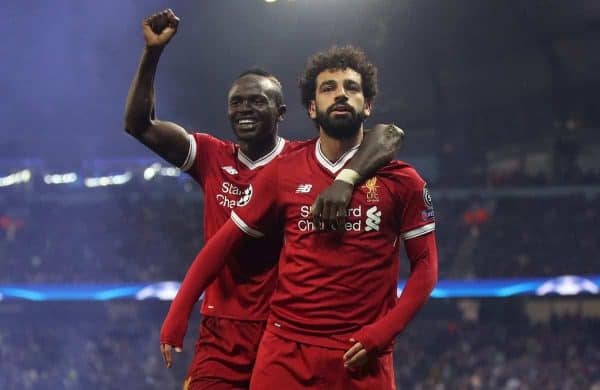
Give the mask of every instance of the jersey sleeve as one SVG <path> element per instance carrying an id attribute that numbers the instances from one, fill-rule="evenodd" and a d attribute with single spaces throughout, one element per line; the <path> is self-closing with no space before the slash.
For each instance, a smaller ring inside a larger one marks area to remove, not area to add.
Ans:
<path id="1" fill-rule="evenodd" d="M 230 148 L 232 148 L 231 144 L 205 133 L 194 133 L 189 135 L 190 144 L 188 154 L 186 159 L 180 168 L 183 171 L 187 173 L 204 188 L 205 180 L 208 175 L 212 172 L 216 165 L 217 161 L 217 156 L 221 153 L 225 152 Z"/>
<path id="2" fill-rule="evenodd" d="M 425 181 L 420 176 L 414 168 L 408 166 L 395 173 L 395 182 L 399 204 L 398 217 L 400 221 L 400 235 L 403 240 L 407 240 L 421 236 L 431 232 L 435 230 L 435 216 L 430 192 Z"/>
<path id="3" fill-rule="evenodd" d="M 279 199 L 278 193 L 280 189 L 279 165 L 279 159 L 276 159 L 259 172 L 237 203 L 237 207 L 231 212 L 231 219 L 238 227 L 248 235 L 255 238 L 261 238 L 274 227 L 279 225 L 278 203 Z"/>

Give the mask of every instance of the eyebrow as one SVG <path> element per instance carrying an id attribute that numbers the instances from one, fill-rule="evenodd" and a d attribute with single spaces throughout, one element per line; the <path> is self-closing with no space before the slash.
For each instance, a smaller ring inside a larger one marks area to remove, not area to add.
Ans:
<path id="1" fill-rule="evenodd" d="M 323 81 L 319 86 L 320 87 L 325 85 L 336 84 L 337 84 L 337 81 L 335 80 L 330 79 L 330 80 Z"/>

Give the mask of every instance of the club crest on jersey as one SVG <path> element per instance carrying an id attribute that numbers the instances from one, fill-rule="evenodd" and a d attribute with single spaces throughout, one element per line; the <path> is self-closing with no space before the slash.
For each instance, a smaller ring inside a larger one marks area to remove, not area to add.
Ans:
<path id="1" fill-rule="evenodd" d="M 368 203 L 380 202 L 379 201 L 379 195 L 377 190 L 379 186 L 377 184 L 377 177 L 373 177 L 369 179 L 368 179 L 362 187 L 362 188 L 366 190 L 366 199 Z"/>
<path id="2" fill-rule="evenodd" d="M 427 186 L 427 184 L 425 184 L 423 188 L 423 198 L 424 202 L 427 207 L 431 208 L 433 207 L 432 202 L 432 198 Z"/>
<path id="3" fill-rule="evenodd" d="M 238 171 L 234 168 L 231 166 L 223 166 L 222 169 L 226 172 L 231 175 L 237 175 L 238 173 Z"/>
<path id="4" fill-rule="evenodd" d="M 242 207 L 247 205 L 250 201 L 252 197 L 253 193 L 253 189 L 251 184 L 243 191 L 242 195 L 238 201 L 237 204 L 238 207 Z"/>

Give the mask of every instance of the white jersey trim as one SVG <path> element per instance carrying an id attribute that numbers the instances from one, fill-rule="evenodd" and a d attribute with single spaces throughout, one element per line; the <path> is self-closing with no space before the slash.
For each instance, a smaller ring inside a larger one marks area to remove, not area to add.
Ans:
<path id="1" fill-rule="evenodd" d="M 355 155 L 360 145 L 355 146 L 346 152 L 334 163 L 330 162 L 328 158 L 322 152 L 320 139 L 316 141 L 315 151 L 316 157 L 318 162 L 325 168 L 331 172 L 336 173 L 343 168 L 346 163 Z"/>
<path id="2" fill-rule="evenodd" d="M 252 228 L 245 223 L 233 210 L 231 213 L 231 219 L 236 225 L 241 230 L 248 235 L 255 238 L 260 238 L 265 237 L 263 233 L 257 230 Z"/>
<path id="3" fill-rule="evenodd" d="M 276 145 L 271 151 L 264 156 L 254 161 L 248 157 L 240 150 L 238 150 L 238 160 L 248 168 L 251 170 L 265 165 L 269 163 L 275 159 L 283 150 L 285 145 L 285 141 L 282 137 L 277 137 Z"/>
<path id="4" fill-rule="evenodd" d="M 425 225 L 413 230 L 403 233 L 401 236 L 403 240 L 406 240 L 418 237 L 426 234 L 431 232 L 435 230 L 435 223 L 432 223 Z"/>
<path id="5" fill-rule="evenodd" d="M 188 133 L 189 146 L 188 153 L 185 160 L 181 166 L 179 167 L 181 171 L 188 171 L 193 165 L 194 164 L 197 152 L 197 144 L 194 136 L 193 135 Z"/>

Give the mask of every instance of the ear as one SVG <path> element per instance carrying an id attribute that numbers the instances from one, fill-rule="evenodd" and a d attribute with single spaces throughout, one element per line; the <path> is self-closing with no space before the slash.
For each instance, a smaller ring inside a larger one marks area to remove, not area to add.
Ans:
<path id="1" fill-rule="evenodd" d="M 371 113 L 372 105 L 370 101 L 365 101 L 364 108 L 365 119 L 369 117 Z"/>
<path id="2" fill-rule="evenodd" d="M 284 115 L 287 111 L 287 109 L 286 105 L 282 104 L 278 107 L 278 116 L 277 120 L 280 122 L 283 121 L 284 117 Z"/>
<path id="3" fill-rule="evenodd" d="M 308 113 L 310 118 L 314 120 L 315 119 L 317 118 L 317 113 L 315 100 L 311 100 L 308 107 Z"/>

